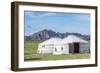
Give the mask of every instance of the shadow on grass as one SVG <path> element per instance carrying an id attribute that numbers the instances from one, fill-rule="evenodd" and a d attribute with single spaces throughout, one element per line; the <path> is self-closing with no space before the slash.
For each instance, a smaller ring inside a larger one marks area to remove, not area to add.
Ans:
<path id="1" fill-rule="evenodd" d="M 43 60 L 40 58 L 31 58 L 29 59 L 24 59 L 24 61 L 28 61 L 37 60 Z"/>

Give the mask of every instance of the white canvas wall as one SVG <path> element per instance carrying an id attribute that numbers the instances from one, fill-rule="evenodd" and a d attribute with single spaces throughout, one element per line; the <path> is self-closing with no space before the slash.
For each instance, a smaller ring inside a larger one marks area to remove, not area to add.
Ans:
<path id="1" fill-rule="evenodd" d="M 90 44 L 84 43 L 80 43 L 80 53 L 88 53 L 90 48 L 89 45 Z"/>
<path id="2" fill-rule="evenodd" d="M 42 45 L 39 46 L 37 53 L 46 53 L 59 54 L 69 54 L 70 53 L 69 50 L 70 52 L 69 44 L 60 44 L 62 45 L 59 44 L 57 45 L 45 45 L 45 47 L 42 47 Z M 79 44 L 80 50 L 79 48 L 80 53 L 85 53 L 89 52 L 89 48 L 87 43 L 81 43 Z"/>
<path id="3" fill-rule="evenodd" d="M 63 54 L 69 54 L 69 45 L 67 44 L 62 44 L 63 50 Z"/>
<path id="4" fill-rule="evenodd" d="M 54 45 L 53 55 L 54 54 L 62 54 L 63 53 L 61 47 L 63 46 L 61 44 L 58 44 Z"/>
<path id="5" fill-rule="evenodd" d="M 53 51 L 53 46 L 51 45 L 39 45 L 37 53 L 52 53 Z"/>

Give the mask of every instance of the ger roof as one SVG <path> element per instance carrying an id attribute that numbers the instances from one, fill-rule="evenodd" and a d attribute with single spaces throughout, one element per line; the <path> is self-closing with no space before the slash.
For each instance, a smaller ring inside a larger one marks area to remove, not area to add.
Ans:
<path id="1" fill-rule="evenodd" d="M 52 37 L 54 38 L 51 38 L 41 43 L 40 44 L 40 45 L 51 44 L 57 44 L 61 42 L 63 40 L 60 38 Z"/>
<path id="2" fill-rule="evenodd" d="M 69 36 L 64 38 L 62 41 L 62 43 L 72 43 L 76 42 L 83 43 L 87 43 L 87 41 L 82 39 L 83 38 L 78 37 L 74 35 L 69 35 Z"/>
<path id="3" fill-rule="evenodd" d="M 64 38 L 64 39 L 54 37 L 47 40 L 39 44 L 41 45 L 45 45 L 50 44 L 54 45 L 55 44 L 60 44 L 73 43 L 77 42 L 82 43 L 88 43 L 88 41 L 84 40 L 81 38 L 74 35 L 69 35 L 69 36 Z"/>

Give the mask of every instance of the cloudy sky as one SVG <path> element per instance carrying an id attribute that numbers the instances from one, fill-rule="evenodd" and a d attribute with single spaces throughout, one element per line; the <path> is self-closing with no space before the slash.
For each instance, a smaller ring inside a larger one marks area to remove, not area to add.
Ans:
<path id="1" fill-rule="evenodd" d="M 36 32 L 40 31 L 44 29 L 52 30 L 58 32 L 64 33 L 65 32 L 71 32 L 75 33 L 88 34 L 90 33 L 90 14 L 76 13 L 69 13 L 53 12 L 47 12 L 31 11 L 24 11 L 24 21 L 25 29 L 24 27 L 25 31 L 25 35 L 30 35 Z"/>

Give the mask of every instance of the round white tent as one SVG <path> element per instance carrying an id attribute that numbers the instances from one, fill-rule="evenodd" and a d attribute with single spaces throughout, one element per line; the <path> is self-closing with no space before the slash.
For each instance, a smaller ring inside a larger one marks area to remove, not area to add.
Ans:
<path id="1" fill-rule="evenodd" d="M 60 46 L 60 43 L 62 39 L 58 38 L 51 38 L 39 44 L 38 49 L 38 53 L 54 53 L 55 49 L 54 51 L 54 48 Z"/>
<path id="2" fill-rule="evenodd" d="M 76 53 L 80 53 L 82 51 L 87 50 L 87 46 L 86 46 L 88 42 L 89 41 L 86 41 L 82 39 L 79 37 L 72 35 L 68 35 L 70 36 L 63 38 L 65 39 L 57 38 L 51 38 L 43 42 L 38 45 L 38 49 L 37 53 L 48 53 L 57 54 L 55 55 L 59 54 L 63 54 Z"/>
<path id="3" fill-rule="evenodd" d="M 65 49 L 64 54 L 75 53 L 79 53 L 81 51 L 87 49 L 86 44 L 87 46 L 88 41 L 84 40 L 81 38 L 73 35 L 69 35 L 69 36 L 64 38 L 62 41 L 62 44 L 64 51 Z M 76 52 L 75 51 L 75 46 L 76 48 Z M 79 48 L 79 49 L 78 50 L 78 48 Z"/>

